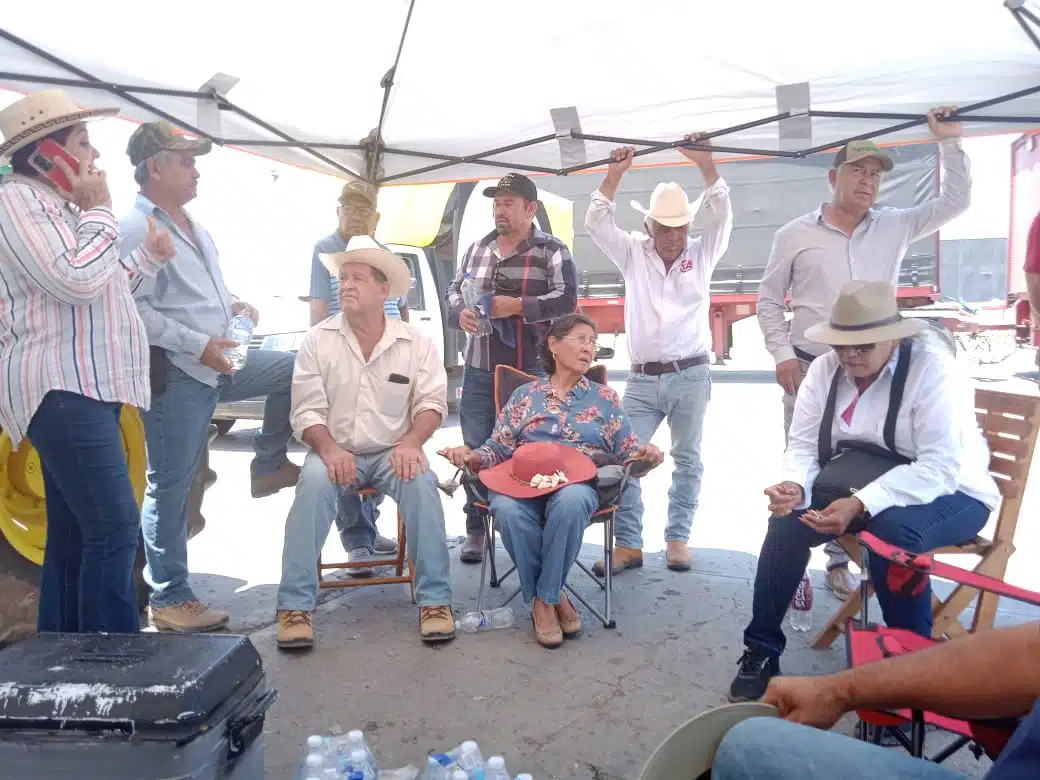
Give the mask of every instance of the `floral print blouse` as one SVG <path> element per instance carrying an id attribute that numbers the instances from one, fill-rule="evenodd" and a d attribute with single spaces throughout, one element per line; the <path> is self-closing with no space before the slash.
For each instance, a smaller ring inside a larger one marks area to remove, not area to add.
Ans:
<path id="1" fill-rule="evenodd" d="M 595 459 L 596 455 L 609 454 L 622 461 L 627 460 L 640 445 L 617 393 L 612 389 L 583 377 L 562 399 L 547 379 L 534 381 L 517 388 L 501 411 L 491 436 L 486 443 L 473 452 L 481 457 L 483 467 L 488 468 L 508 460 L 520 445 L 535 442 L 554 442 L 572 446 Z"/>

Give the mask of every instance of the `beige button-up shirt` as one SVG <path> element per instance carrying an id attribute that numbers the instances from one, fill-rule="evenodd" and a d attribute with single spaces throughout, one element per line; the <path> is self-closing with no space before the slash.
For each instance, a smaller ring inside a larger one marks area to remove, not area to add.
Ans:
<path id="1" fill-rule="evenodd" d="M 447 411 L 447 379 L 441 356 L 432 341 L 416 327 L 399 320 L 387 319 L 385 331 L 366 363 L 356 337 L 341 314 L 322 321 L 306 335 L 298 351 L 293 374 L 291 423 L 295 436 L 302 441 L 303 431 L 314 425 L 325 425 L 336 442 L 354 454 L 370 454 L 396 446 L 409 430 L 413 419 L 422 411 L 434 410 L 444 417 Z"/>

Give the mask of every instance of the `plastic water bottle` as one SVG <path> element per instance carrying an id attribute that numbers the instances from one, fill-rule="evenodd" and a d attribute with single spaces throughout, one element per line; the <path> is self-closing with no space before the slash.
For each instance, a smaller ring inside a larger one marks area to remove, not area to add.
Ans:
<path id="1" fill-rule="evenodd" d="M 231 321 L 227 338 L 238 343 L 237 347 L 229 347 L 224 354 L 231 362 L 234 371 L 240 370 L 245 364 L 248 354 L 248 347 L 252 336 L 254 325 L 252 319 L 244 314 L 235 316 Z"/>
<path id="2" fill-rule="evenodd" d="M 792 600 L 790 614 L 790 628 L 797 632 L 806 632 L 812 629 L 813 624 L 812 613 L 813 596 L 811 583 L 808 572 L 805 572 Z"/>
<path id="3" fill-rule="evenodd" d="M 373 772 L 378 773 L 378 769 L 373 752 L 364 740 L 363 731 L 354 729 L 348 732 L 345 752 L 350 755 L 359 750 L 365 753 L 368 762 Z"/>
<path id="4" fill-rule="evenodd" d="M 307 756 L 305 763 L 306 767 L 305 776 L 305 780 L 323 780 L 322 776 L 322 772 L 324 765 L 324 757 L 316 753 L 312 753 Z"/>
<path id="5" fill-rule="evenodd" d="M 533 779 L 532 775 L 528 774 L 520 774 L 516 776 L 515 780 L 533 780 Z"/>
<path id="6" fill-rule="evenodd" d="M 481 294 L 477 281 L 473 279 L 471 273 L 467 272 L 465 275 L 460 287 L 461 294 L 466 307 L 478 313 L 476 335 L 481 336 L 490 334 L 491 330 L 490 322 L 480 315 L 479 299 Z"/>
<path id="7" fill-rule="evenodd" d="M 488 758 L 485 776 L 485 780 L 512 780 L 509 774 L 506 770 L 504 758 L 501 756 L 492 756 Z"/>
<path id="8" fill-rule="evenodd" d="M 471 611 L 463 615 L 461 619 L 456 622 L 456 628 L 464 633 L 476 633 L 491 630 L 509 628 L 514 624 L 514 615 L 511 607 L 501 607 L 491 610 Z"/>
<path id="9" fill-rule="evenodd" d="M 349 755 L 348 776 L 352 777 L 355 774 L 360 774 L 363 780 L 374 780 L 377 776 L 373 766 L 369 763 L 366 751 L 361 749 L 355 749 Z"/>
<path id="10" fill-rule="evenodd" d="M 427 765 L 419 780 L 446 780 L 444 768 L 439 760 L 431 754 L 427 759 Z"/>
<path id="11" fill-rule="evenodd" d="M 475 741 L 470 740 L 462 743 L 460 747 L 459 754 L 456 760 L 460 768 L 470 780 L 483 780 L 484 776 L 484 760 L 477 744 Z"/>
<path id="12" fill-rule="evenodd" d="M 468 776 L 466 772 L 462 770 L 457 770 L 452 773 L 451 780 L 469 780 Z"/>

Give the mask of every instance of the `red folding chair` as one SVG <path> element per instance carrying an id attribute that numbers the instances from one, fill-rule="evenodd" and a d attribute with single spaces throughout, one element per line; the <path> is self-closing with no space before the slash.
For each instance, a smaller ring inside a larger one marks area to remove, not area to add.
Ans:
<path id="1" fill-rule="evenodd" d="M 1018 725 L 1018 719 L 966 720 L 952 718 L 936 712 L 904 709 L 888 711 L 857 710 L 858 719 L 857 736 L 878 744 L 886 730 L 914 756 L 940 763 L 967 745 L 978 759 L 983 753 L 993 759 L 1000 753 Z M 866 554 L 878 555 L 907 570 L 906 589 L 916 589 L 925 578 L 933 575 L 979 591 L 1040 606 L 1040 593 L 1010 585 L 994 577 L 941 562 L 929 553 L 914 554 L 888 544 L 865 530 L 858 535 L 858 540 Z M 865 587 L 861 592 L 861 618 L 848 620 L 845 629 L 848 664 L 853 667 L 926 649 L 942 641 L 923 637 L 907 630 L 890 628 L 871 623 L 868 618 L 869 592 Z M 958 735 L 956 739 L 933 756 L 924 756 L 924 738 L 927 725 Z M 911 724 L 910 737 L 905 736 L 901 727 Z"/>

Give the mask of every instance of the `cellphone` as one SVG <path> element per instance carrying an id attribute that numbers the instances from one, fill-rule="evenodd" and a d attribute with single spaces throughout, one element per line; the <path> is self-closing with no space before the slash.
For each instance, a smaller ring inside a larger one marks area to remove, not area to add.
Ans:
<path id="1" fill-rule="evenodd" d="M 63 147 L 51 138 L 47 138 L 41 142 L 28 160 L 29 165 L 41 174 L 49 179 L 64 192 L 72 193 L 72 186 L 67 176 L 57 164 L 56 159 L 62 159 L 75 171 L 79 171 L 81 162 Z"/>

